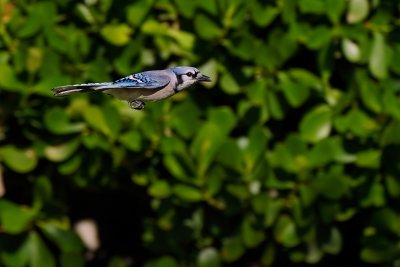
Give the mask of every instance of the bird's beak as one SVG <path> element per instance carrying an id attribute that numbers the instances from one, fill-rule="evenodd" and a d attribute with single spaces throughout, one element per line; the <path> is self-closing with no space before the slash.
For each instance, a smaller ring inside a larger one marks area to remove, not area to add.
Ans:
<path id="1" fill-rule="evenodd" d="M 203 82 L 210 82 L 212 81 L 210 77 L 202 74 L 200 72 L 199 74 L 196 78 L 198 81 Z"/>

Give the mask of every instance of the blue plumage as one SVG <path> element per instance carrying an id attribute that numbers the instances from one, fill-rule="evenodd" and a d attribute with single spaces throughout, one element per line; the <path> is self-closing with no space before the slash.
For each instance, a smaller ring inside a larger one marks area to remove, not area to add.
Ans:
<path id="1" fill-rule="evenodd" d="M 80 92 L 103 92 L 114 96 L 122 100 L 126 100 L 133 109 L 140 109 L 144 108 L 144 101 L 157 101 L 168 97 L 192 85 L 197 82 L 207 82 L 212 80 L 207 76 L 200 73 L 198 69 L 191 67 L 176 67 L 171 69 L 147 71 L 130 75 L 113 82 L 94 83 L 90 83 L 70 85 L 55 87 L 53 90 L 55 96 L 63 96 Z"/>

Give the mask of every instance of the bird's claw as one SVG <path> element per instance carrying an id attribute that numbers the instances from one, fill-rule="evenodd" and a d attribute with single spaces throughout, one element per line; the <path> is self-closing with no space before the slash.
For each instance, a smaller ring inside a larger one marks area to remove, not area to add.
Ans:
<path id="1" fill-rule="evenodd" d="M 140 110 L 141 110 L 145 107 L 145 103 L 143 101 L 137 100 L 131 100 L 133 101 L 129 101 L 129 105 L 131 109 Z"/>

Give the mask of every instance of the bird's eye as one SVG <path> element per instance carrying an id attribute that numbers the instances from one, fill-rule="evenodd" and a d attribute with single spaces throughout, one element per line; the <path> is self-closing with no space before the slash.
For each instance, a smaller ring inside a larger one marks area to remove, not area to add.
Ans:
<path id="1" fill-rule="evenodd" d="M 193 73 L 189 72 L 188 72 L 185 74 L 189 77 L 192 77 Z"/>

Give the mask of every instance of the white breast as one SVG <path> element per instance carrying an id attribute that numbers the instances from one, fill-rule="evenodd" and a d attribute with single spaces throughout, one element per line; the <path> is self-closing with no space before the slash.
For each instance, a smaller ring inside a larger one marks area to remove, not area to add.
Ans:
<path id="1" fill-rule="evenodd" d="M 133 100 L 156 101 L 161 100 L 167 98 L 171 96 L 175 93 L 172 88 L 166 88 L 158 90 L 153 89 L 127 88 L 119 88 L 117 89 L 112 89 L 104 91 L 104 93 L 112 95 L 117 98 L 121 100 L 131 101 Z"/>

